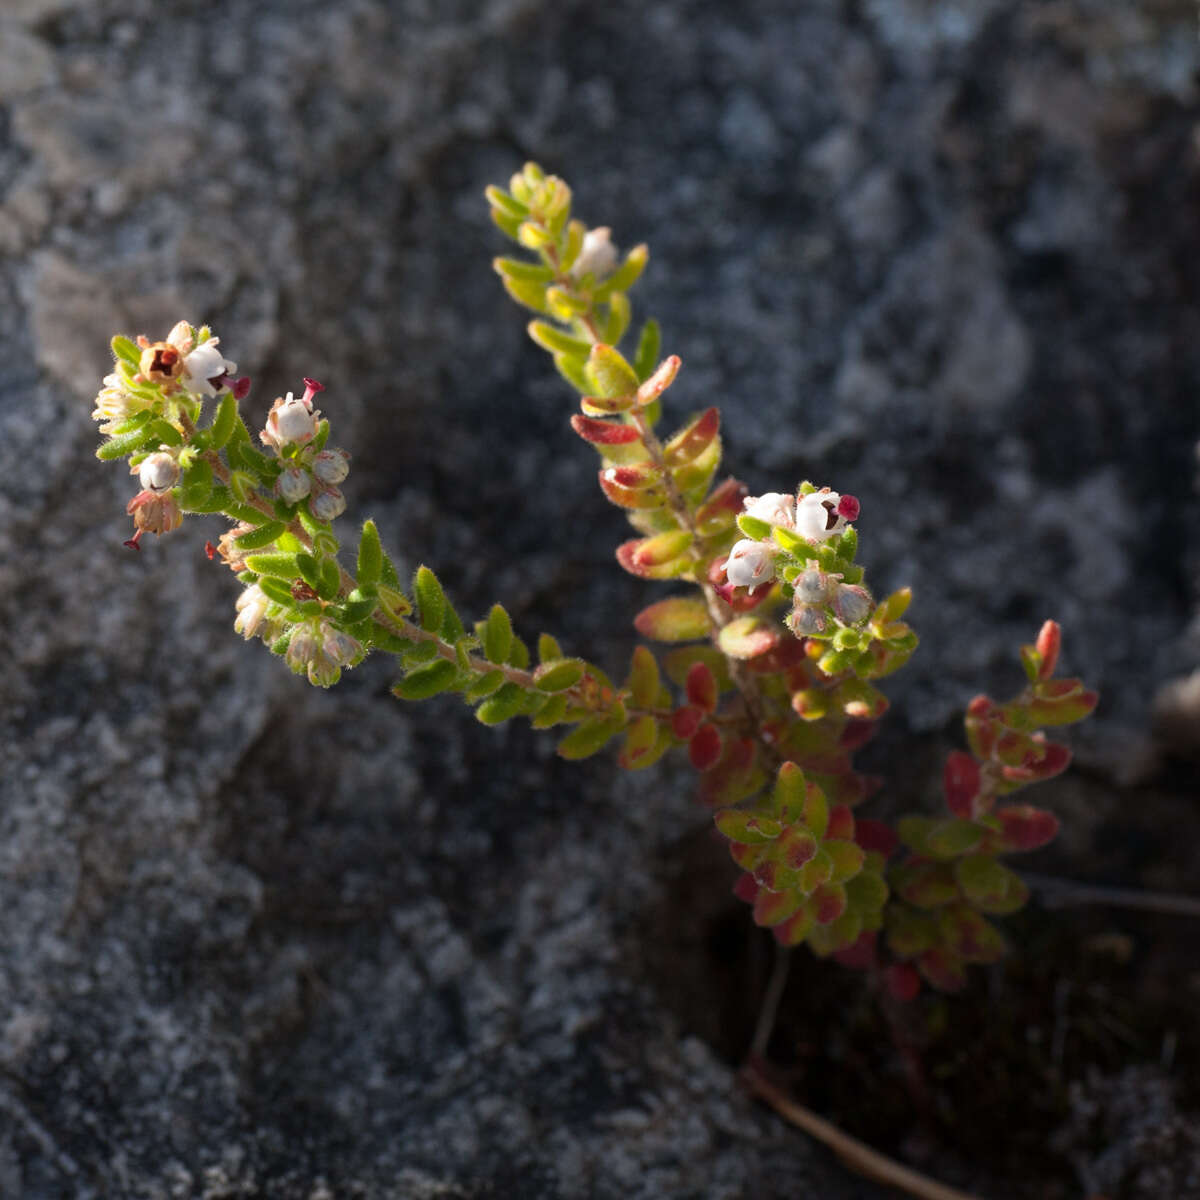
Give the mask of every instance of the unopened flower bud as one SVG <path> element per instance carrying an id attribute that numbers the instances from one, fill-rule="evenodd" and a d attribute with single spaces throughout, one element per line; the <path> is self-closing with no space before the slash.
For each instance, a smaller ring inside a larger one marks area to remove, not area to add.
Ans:
<path id="1" fill-rule="evenodd" d="M 735 587 L 755 587 L 767 580 L 773 578 L 776 549 L 769 544 L 748 539 L 741 539 L 731 548 L 726 564 L 726 576 L 729 583 Z"/>
<path id="2" fill-rule="evenodd" d="M 346 503 L 344 496 L 338 488 L 330 487 L 320 491 L 311 498 L 309 507 L 313 517 L 318 521 L 331 522 L 345 511 Z"/>
<path id="3" fill-rule="evenodd" d="M 305 674 L 314 686 L 328 687 L 337 682 L 343 667 L 351 666 L 363 656 L 362 647 L 356 640 L 335 627 L 327 620 L 318 618 L 296 626 L 286 652 L 286 662 L 296 674 Z"/>
<path id="4" fill-rule="evenodd" d="M 823 607 L 806 605 L 797 605 L 786 621 L 796 636 L 811 636 L 820 634 L 825 632 L 829 625 L 829 619 Z"/>
<path id="5" fill-rule="evenodd" d="M 163 451 L 157 451 L 144 459 L 137 470 L 140 483 L 143 489 L 158 493 L 167 491 L 178 483 L 180 476 L 180 467 L 172 455 Z"/>
<path id="6" fill-rule="evenodd" d="M 795 500 L 790 494 L 768 493 L 758 497 L 747 497 L 744 502 L 744 511 L 748 515 L 773 525 L 791 529 L 795 523 Z"/>
<path id="7" fill-rule="evenodd" d="M 111 435 L 118 425 L 130 417 L 152 406 L 150 401 L 127 390 L 124 379 L 115 371 L 104 377 L 102 387 L 96 398 L 92 419 L 102 422 L 100 432 Z"/>
<path id="8" fill-rule="evenodd" d="M 350 457 L 344 450 L 336 449 L 322 451 L 315 456 L 312 463 L 313 472 L 321 482 L 331 485 L 337 485 L 343 482 L 348 475 Z"/>
<path id="9" fill-rule="evenodd" d="M 275 489 L 277 494 L 285 503 L 292 504 L 297 503 L 310 493 L 312 485 L 311 476 L 307 470 L 297 467 L 286 467 L 281 473 L 276 482 Z"/>
<path id="10" fill-rule="evenodd" d="M 228 530 L 219 538 L 216 550 L 225 564 L 232 571 L 237 574 L 246 569 L 245 562 L 245 554 L 253 552 L 244 550 L 236 545 L 236 539 L 247 533 L 252 532 L 255 527 L 247 522 L 238 522 L 235 526 Z"/>
<path id="11" fill-rule="evenodd" d="M 840 584 L 837 589 L 833 604 L 836 615 L 844 625 L 853 626 L 860 624 L 871 614 L 873 602 L 869 592 L 865 588 L 856 585 Z"/>
<path id="12" fill-rule="evenodd" d="M 843 531 L 849 520 L 842 510 L 843 497 L 836 493 L 826 489 L 797 497 L 795 531 L 811 542 L 823 542 Z M 853 510 L 857 515 L 857 502 L 851 497 L 846 497 L 852 503 L 845 506 L 848 511 Z"/>
<path id="13" fill-rule="evenodd" d="M 571 276 L 575 281 L 590 273 L 597 282 L 601 281 L 613 271 L 617 261 L 617 249 L 611 241 L 610 227 L 598 227 L 588 231 L 584 236 L 579 254 L 571 268 Z"/>
<path id="14" fill-rule="evenodd" d="M 833 580 L 815 567 L 809 567 L 796 578 L 793 585 L 796 604 L 817 605 L 828 603 L 833 586 Z"/>

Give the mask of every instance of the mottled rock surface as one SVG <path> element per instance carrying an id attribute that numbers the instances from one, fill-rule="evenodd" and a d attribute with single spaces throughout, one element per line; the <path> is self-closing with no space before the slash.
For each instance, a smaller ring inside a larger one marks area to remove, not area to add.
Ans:
<path id="1" fill-rule="evenodd" d="M 386 698 L 387 664 L 360 667 L 334 694 L 319 694 L 231 635 L 233 583 L 199 552 L 220 525 L 197 520 L 136 556 L 121 549 L 129 479 L 96 463 L 90 409 L 114 329 L 162 333 L 179 317 L 212 322 L 255 383 L 250 414 L 307 373 L 327 381 L 337 440 L 352 451 L 351 517 L 373 516 L 406 566 L 428 559 L 466 612 L 504 598 L 524 634 L 552 628 L 567 646 L 619 668 L 630 647 L 629 612 L 657 592 L 611 567 L 624 522 L 597 498 L 590 454 L 565 427 L 569 400 L 498 287 L 482 188 L 534 156 L 575 183 L 579 214 L 654 252 L 635 302 L 658 315 L 685 368 L 671 398 L 724 406 L 729 468 L 760 491 L 810 477 L 861 497 L 864 556 L 877 589 L 912 583 L 923 652 L 889 689 L 902 713 L 880 755 L 902 765 L 904 738 L 933 745 L 976 689 L 1014 687 L 1013 648 L 1051 614 L 1067 627 L 1067 661 L 1105 693 L 1099 718 L 1076 739 L 1088 774 L 1063 792 L 1077 874 L 1101 830 L 1140 793 L 1161 887 L 1195 879 L 1195 846 L 1171 831 L 1187 794 L 1158 785 L 1153 695 L 1197 666 L 1195 458 L 1200 363 L 1196 9 L 1189 1 L 758 3 L 314 2 L 6 0 L 0 16 L 0 598 L 7 655 L 0 693 L 0 1196 L 868 1197 L 879 1194 L 747 1101 L 648 963 L 677 956 L 670 914 L 680 846 L 704 823 L 679 769 L 623 780 L 606 758 L 571 769 L 527 729 L 484 730 L 449 701 L 403 708 Z M 932 797 L 910 770 L 903 790 Z"/>

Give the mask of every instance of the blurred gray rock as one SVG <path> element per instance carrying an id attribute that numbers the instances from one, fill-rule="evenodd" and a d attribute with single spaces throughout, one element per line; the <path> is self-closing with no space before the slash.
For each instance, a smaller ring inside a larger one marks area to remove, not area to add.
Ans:
<path id="1" fill-rule="evenodd" d="M 90 409 L 114 329 L 162 335 L 178 317 L 211 322 L 254 383 L 250 415 L 306 374 L 324 379 L 337 440 L 354 454 L 350 518 L 373 516 L 406 566 L 430 561 L 467 614 L 503 597 L 525 636 L 551 628 L 567 646 L 620 670 L 631 643 L 629 614 L 661 590 L 620 576 L 610 561 L 624 521 L 597 498 L 590 456 L 565 425 L 570 401 L 496 283 L 483 188 L 534 157 L 573 181 L 580 215 L 654 251 L 635 304 L 662 317 L 668 349 L 683 356 L 676 410 L 723 404 L 729 469 L 761 491 L 812 478 L 861 497 L 863 556 L 877 590 L 912 583 L 923 651 L 893 684 L 896 738 L 942 736 L 976 689 L 1016 687 L 1015 648 L 1052 614 L 1066 625 L 1066 662 L 1104 692 L 1100 717 L 1074 740 L 1099 780 L 1136 758 L 1154 771 L 1149 706 L 1160 686 L 1195 669 L 1196 500 L 1190 482 L 1197 431 L 1196 16 L 1192 5 L 868 3 L 853 21 L 839 3 L 490 3 L 8 0 L 0 19 L 0 586 L 7 660 L 0 691 L 0 1194 L 18 1196 L 875 1196 L 739 1093 L 730 1067 L 695 1037 L 646 963 L 673 957 L 671 909 L 677 848 L 704 822 L 683 769 L 621 779 L 607 758 L 571 769 L 526 728 L 484 730 L 449 701 L 403 708 L 387 698 L 387 664 L 364 665 L 333 694 L 316 694 L 232 634 L 234 588 L 199 548 L 221 525 L 199 519 L 135 557 L 121 548 L 130 480 L 96 462 Z M 1110 787 L 1090 810 L 1099 822 L 1122 801 Z"/>

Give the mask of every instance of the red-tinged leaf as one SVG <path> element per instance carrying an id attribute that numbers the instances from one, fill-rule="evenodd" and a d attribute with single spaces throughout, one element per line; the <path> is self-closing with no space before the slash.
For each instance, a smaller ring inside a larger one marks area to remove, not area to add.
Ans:
<path id="1" fill-rule="evenodd" d="M 743 501 L 749 493 L 745 485 L 736 479 L 730 478 L 721 483 L 698 508 L 695 515 L 698 532 L 703 536 L 707 537 L 733 527 L 736 516 L 743 510 Z"/>
<path id="2" fill-rule="evenodd" d="M 789 919 L 774 927 L 773 934 L 777 941 L 784 946 L 796 946 L 802 942 L 814 926 L 814 918 L 807 904 Z"/>
<path id="3" fill-rule="evenodd" d="M 1098 693 L 1094 691 L 1079 691 L 1059 699 L 1034 699 L 1029 701 L 1025 707 L 1030 721 L 1037 726 L 1058 726 L 1076 723 L 1084 719 L 1092 713 L 1098 702 Z"/>
<path id="4" fill-rule="evenodd" d="M 993 925 L 972 908 L 960 904 L 942 910 L 938 915 L 939 928 L 944 940 L 954 955 L 966 962 L 984 963 L 993 962 L 1004 956 L 1007 950 L 1007 945 L 1003 937 Z"/>
<path id="5" fill-rule="evenodd" d="M 717 407 L 710 407 L 694 419 L 683 429 L 669 440 L 664 448 L 665 462 L 669 468 L 676 468 L 688 464 L 707 450 L 718 434 L 720 426 L 720 415 Z"/>
<path id="6" fill-rule="evenodd" d="M 586 395 L 581 398 L 581 407 L 584 413 L 594 417 L 619 414 L 627 411 L 634 406 L 634 396 L 610 397 L 603 397 Z"/>
<path id="7" fill-rule="evenodd" d="M 802 819 L 805 825 L 817 839 L 822 839 L 828 836 L 830 821 L 830 807 L 824 791 L 818 784 L 811 780 L 806 780 L 802 805 Z"/>
<path id="8" fill-rule="evenodd" d="M 1043 625 L 1036 639 L 1035 648 L 1040 658 L 1039 677 L 1044 680 L 1052 676 L 1056 667 L 1061 645 L 1061 627 L 1055 622 L 1049 619 Z"/>
<path id="9" fill-rule="evenodd" d="M 634 619 L 635 628 L 643 636 L 657 641 L 672 642 L 692 641 L 707 637 L 709 632 L 709 618 L 707 608 L 700 597 L 670 597 L 651 605 L 641 611 Z"/>
<path id="10" fill-rule="evenodd" d="M 974 801 L 980 790 L 981 777 L 979 764 L 972 756 L 960 751 L 953 751 L 948 755 L 943 772 L 943 785 L 947 806 L 955 816 L 966 819 L 975 816 Z"/>
<path id="11" fill-rule="evenodd" d="M 943 950 L 928 950 L 918 958 L 917 965 L 921 975 L 936 989 L 943 992 L 954 993 L 962 990 L 967 982 L 964 964 L 956 960 Z"/>
<path id="12" fill-rule="evenodd" d="M 800 869 L 813 859 L 818 851 L 818 842 L 809 831 L 800 826 L 793 825 L 782 832 L 778 840 L 775 852 L 782 864 L 793 870 Z"/>
<path id="13" fill-rule="evenodd" d="M 981 695 L 974 698 L 966 708 L 965 726 L 968 740 L 972 752 L 977 759 L 984 761 L 990 759 L 1002 729 L 998 719 L 998 709 L 987 695 Z"/>
<path id="14" fill-rule="evenodd" d="M 622 750 L 618 757 L 618 763 L 624 769 L 637 769 L 650 765 L 659 755 L 654 752 L 659 749 L 659 727 L 656 718 L 648 714 L 634 720 L 628 728 Z"/>
<path id="15" fill-rule="evenodd" d="M 850 679 L 840 684 L 836 690 L 837 702 L 849 718 L 859 721 L 877 721 L 886 711 L 889 706 L 887 698 L 869 683 L 859 679 Z"/>
<path id="16" fill-rule="evenodd" d="M 678 356 L 673 355 L 662 361 L 647 380 L 637 388 L 637 399 L 640 406 L 644 407 L 654 402 L 672 383 L 682 363 Z"/>
<path id="17" fill-rule="evenodd" d="M 873 931 L 863 931 L 852 945 L 837 951 L 833 956 L 840 965 L 852 969 L 869 969 L 877 964 L 877 933 Z"/>
<path id="18" fill-rule="evenodd" d="M 696 662 L 691 668 L 686 678 L 685 690 L 688 700 L 706 713 L 714 712 L 718 696 L 716 681 L 710 669 L 703 662 Z"/>
<path id="19" fill-rule="evenodd" d="M 854 838 L 855 822 L 853 815 L 848 806 L 842 805 L 836 805 L 830 810 L 828 824 L 824 834 L 825 839 L 839 839 L 850 840 Z"/>
<path id="20" fill-rule="evenodd" d="M 754 903 L 753 919 L 756 924 L 763 927 L 773 927 L 793 916 L 805 901 L 805 896 L 801 893 L 791 890 L 776 892 L 760 890 Z"/>
<path id="21" fill-rule="evenodd" d="M 741 843 L 731 842 L 729 846 L 730 855 L 734 862 L 745 871 L 752 873 L 763 859 L 769 848 L 767 845 L 749 845 Z"/>
<path id="22" fill-rule="evenodd" d="M 780 837 L 783 828 L 779 822 L 763 814 L 735 809 L 726 809 L 714 814 L 714 822 L 721 833 L 731 841 L 747 845 L 765 845 L 773 842 Z"/>
<path id="23" fill-rule="evenodd" d="M 584 440 L 596 445 L 624 445 L 640 440 L 640 432 L 635 425 L 619 423 L 575 414 L 571 417 L 570 422 L 573 429 Z"/>
<path id="24" fill-rule="evenodd" d="M 682 646 L 665 652 L 662 656 L 662 663 L 668 678 L 682 688 L 686 682 L 687 673 L 695 662 L 704 662 L 713 673 L 720 691 L 730 690 L 733 686 L 728 671 L 728 662 L 714 646 L 706 645 Z"/>
<path id="25" fill-rule="evenodd" d="M 1085 690 L 1082 681 L 1077 678 L 1064 678 L 1038 681 L 1033 689 L 1034 695 L 1040 699 L 1061 699 L 1067 696 L 1077 695 Z"/>
<path id="26" fill-rule="evenodd" d="M 1004 849 L 1012 851 L 1031 851 L 1047 844 L 1058 834 L 1059 822 L 1055 814 L 1027 805 L 1003 807 L 995 811 L 994 815 L 1001 822 L 1002 828 L 1001 838 Z"/>
<path id="27" fill-rule="evenodd" d="M 888 966 L 884 973 L 885 986 L 892 997 L 901 1002 L 910 1002 L 920 993 L 920 974 L 911 964 L 899 963 Z"/>
<path id="28" fill-rule="evenodd" d="M 646 475 L 634 466 L 613 466 L 602 469 L 598 476 L 601 489 L 609 500 L 620 507 L 638 510 L 661 508 L 666 501 L 666 492 L 661 482 L 648 484 L 644 482 Z M 642 481 L 635 484 L 624 483 L 622 479 Z"/>
<path id="29" fill-rule="evenodd" d="M 828 714 L 830 703 L 829 693 L 823 689 L 814 687 L 808 687 L 795 692 L 791 697 L 791 706 L 794 712 L 803 720 L 811 722 L 820 720 Z"/>
<path id="30" fill-rule="evenodd" d="M 673 529 L 638 541 L 633 556 L 635 562 L 638 566 L 649 567 L 660 566 L 676 559 L 687 551 L 693 542 L 693 535 L 687 530 Z"/>
<path id="31" fill-rule="evenodd" d="M 715 726 L 707 722 L 700 726 L 689 741 L 689 755 L 691 763 L 696 770 L 703 772 L 710 770 L 720 761 L 722 744 L 721 735 Z"/>
<path id="32" fill-rule="evenodd" d="M 644 646 L 638 645 L 634 650 L 631 657 L 630 672 L 626 686 L 629 688 L 631 701 L 637 707 L 646 708 L 654 706 L 657 702 L 661 685 L 658 664 L 652 652 Z"/>
<path id="33" fill-rule="evenodd" d="M 640 578 L 665 580 L 679 577 L 687 573 L 693 564 L 689 558 L 681 556 L 673 560 L 656 563 L 647 562 L 647 557 L 638 553 L 647 542 L 654 539 L 634 539 L 621 544 L 617 549 L 615 555 L 620 566 L 627 572 Z"/>
<path id="34" fill-rule="evenodd" d="M 1025 783 L 1046 780 L 1063 772 L 1071 761 L 1071 751 L 1065 746 L 1054 743 L 1034 743 L 1020 764 L 1005 766 L 1001 769 L 1002 776 L 1008 780 Z"/>
<path id="35" fill-rule="evenodd" d="M 959 899 L 959 891 L 951 863 L 927 862 L 907 863 L 892 870 L 891 880 L 897 894 L 903 899 L 920 908 L 934 908 L 955 902 Z"/>
<path id="36" fill-rule="evenodd" d="M 899 838 L 893 830 L 883 822 L 875 819 L 866 818 L 855 821 L 855 840 L 865 851 L 881 853 L 885 858 L 890 857 L 899 844 Z"/>
<path id="37" fill-rule="evenodd" d="M 788 761 L 780 765 L 772 794 L 772 805 L 783 821 L 791 823 L 800 818 L 803 812 L 806 792 L 806 781 L 802 770 L 796 763 Z M 811 830 L 811 822 L 804 822 Z"/>
<path id="38" fill-rule="evenodd" d="M 717 640 L 721 651 L 730 657 L 741 660 L 751 659 L 770 650 L 780 639 L 780 629 L 755 616 L 747 615 L 733 620 L 719 631 Z"/>
<path id="39" fill-rule="evenodd" d="M 822 844 L 822 849 L 830 858 L 833 865 L 833 872 L 830 878 L 830 884 L 841 884 L 856 877 L 862 869 L 866 856 L 865 851 L 854 842 L 850 841 L 826 839 Z"/>
<path id="40" fill-rule="evenodd" d="M 853 752 L 868 743 L 877 734 L 879 726 L 875 720 L 851 720 L 847 722 L 839 738 L 839 746 L 848 751 Z"/>
<path id="41" fill-rule="evenodd" d="M 733 894 L 739 899 L 749 904 L 753 904 L 759 892 L 759 886 L 752 874 L 747 872 L 740 875 L 733 889 Z"/>
<path id="42" fill-rule="evenodd" d="M 1013 729 L 1005 729 L 999 735 L 992 754 L 1002 763 L 1013 766 L 1024 766 L 1035 745 L 1031 737 L 1026 734 Z M 1024 710 L 1020 708 L 1017 718 L 1024 717 Z"/>
<path id="43" fill-rule="evenodd" d="M 814 917 L 818 924 L 827 925 L 841 917 L 846 910 L 847 900 L 845 889 L 839 884 L 827 883 L 820 886 L 813 894 L 811 900 Z"/>
<path id="44" fill-rule="evenodd" d="M 706 715 L 705 711 L 694 705 L 687 705 L 677 709 L 672 713 L 671 720 L 672 730 L 679 739 L 686 741 L 691 739 Z"/>
<path id="45" fill-rule="evenodd" d="M 832 860 L 822 850 L 818 850 L 816 854 L 800 871 L 799 885 L 805 892 L 811 892 L 828 882 L 833 872 Z"/>

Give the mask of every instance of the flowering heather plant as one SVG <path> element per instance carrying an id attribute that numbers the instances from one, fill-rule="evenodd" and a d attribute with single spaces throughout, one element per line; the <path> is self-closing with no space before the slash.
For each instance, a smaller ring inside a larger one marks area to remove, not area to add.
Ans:
<path id="1" fill-rule="evenodd" d="M 635 615 L 636 630 L 665 649 L 636 648 L 621 684 L 544 633 L 532 653 L 500 604 L 468 627 L 449 602 L 433 571 L 422 565 L 406 590 L 371 520 L 361 528 L 353 573 L 338 560 L 349 454 L 329 446 L 330 425 L 315 405 L 321 383 L 276 399 L 254 438 L 239 411 L 249 388 L 208 328 L 179 322 L 163 342 L 114 337 L 115 366 L 96 399 L 103 460 L 128 458 L 141 488 L 127 506 L 136 528 L 127 545 L 179 528 L 185 514 L 221 512 L 234 524 L 207 553 L 221 558 L 241 583 L 233 628 L 248 640 L 257 638 L 316 686 L 329 687 L 373 650 L 394 655 L 402 672 L 393 693 L 409 701 L 457 691 L 487 726 L 523 715 L 537 728 L 566 727 L 557 750 L 566 759 L 584 759 L 619 738 L 618 763 L 628 770 L 648 767 L 673 748 L 683 748 L 700 777 L 699 790 L 742 873 L 734 890 L 781 942 L 882 972 L 894 994 L 911 997 L 924 981 L 944 991 L 962 987 L 966 963 L 992 961 L 1005 950 L 990 917 L 1021 908 L 1028 890 L 999 856 L 1044 845 L 1058 830 L 1051 813 L 1007 801 L 1013 792 L 1065 770 L 1071 753 L 1039 731 L 1085 718 L 1098 699 L 1077 680 L 1054 678 L 1061 635 L 1052 621 L 1021 654 L 1029 683 L 1006 705 L 980 695 L 967 707 L 968 752 L 954 752 L 945 764 L 943 816 L 906 816 L 893 828 L 854 812 L 880 785 L 854 769 L 853 752 L 871 738 L 889 703 L 875 682 L 904 665 L 918 641 L 902 618 L 911 598 L 907 588 L 876 602 L 858 563 L 857 499 L 814 483 L 754 496 L 734 478 L 717 479 L 721 453 L 719 409 L 705 407 L 667 436 L 658 433 L 664 396 L 681 370 L 678 356 L 661 357 L 657 322 L 644 322 L 628 357 L 619 349 L 632 323 L 628 294 L 648 260 L 644 245 L 620 257 L 607 226 L 590 229 L 572 217 L 568 185 L 530 163 L 505 188 L 486 189 L 494 223 L 531 256 L 494 260 L 509 295 L 536 313 L 528 332 L 582 399 L 570 426 L 600 454 L 599 488 L 626 513 L 636 535 L 615 550 L 620 567 L 639 577 L 689 585 Z"/>

